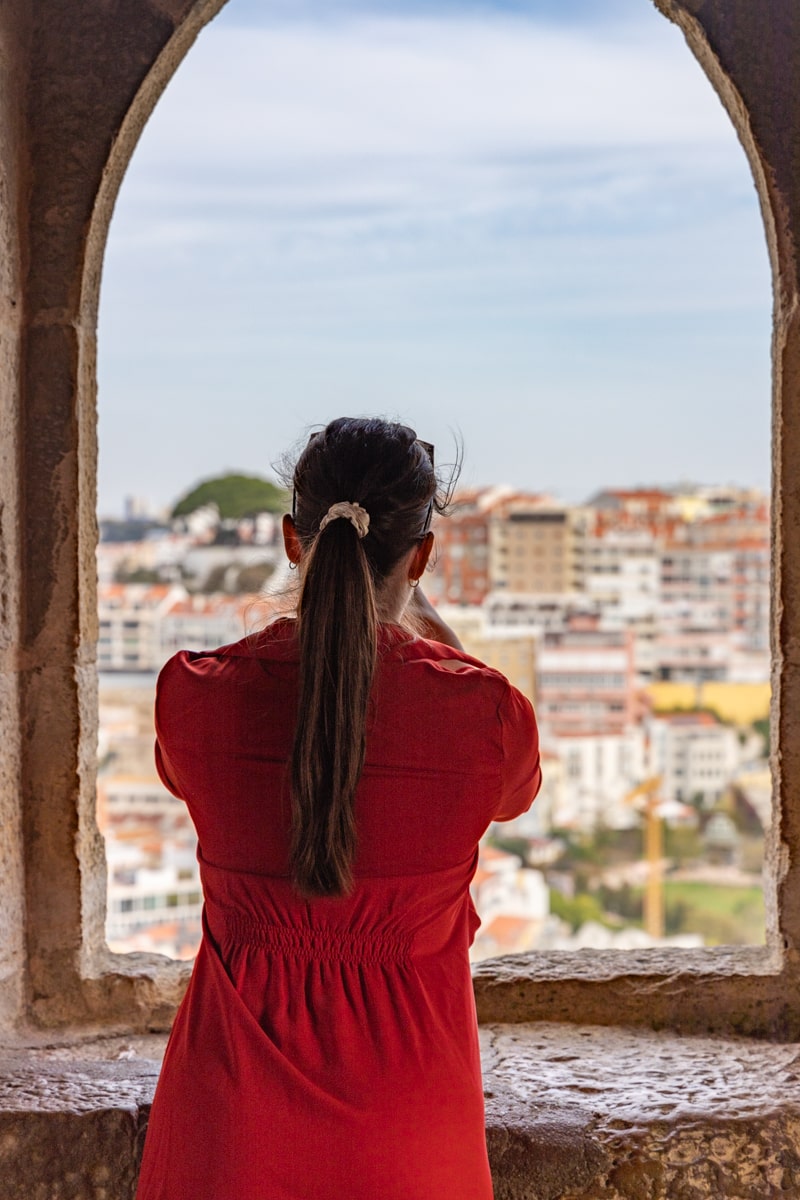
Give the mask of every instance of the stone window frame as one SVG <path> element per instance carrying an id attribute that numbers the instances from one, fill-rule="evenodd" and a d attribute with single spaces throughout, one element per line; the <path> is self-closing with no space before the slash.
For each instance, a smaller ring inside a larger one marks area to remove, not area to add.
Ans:
<path id="1" fill-rule="evenodd" d="M 0 820 L 0 1027 L 167 1029 L 187 982 L 191 966 L 149 954 L 114 955 L 105 947 L 105 855 L 95 819 L 96 667 L 96 334 L 100 273 L 113 204 L 129 159 L 153 106 L 200 30 L 221 8 L 225 0 L 126 0 L 125 4 L 77 6 L 69 0 L 11 1 L 0 12 L 0 483 Z M 767 945 L 763 948 L 521 955 L 480 964 L 475 971 L 476 1001 L 481 1022 L 562 1021 L 740 1033 L 773 1038 L 800 1038 L 800 795 L 800 729 L 800 580 L 800 488 L 781 485 L 800 461 L 800 295 L 796 248 L 800 235 L 800 166 L 792 156 L 792 130 L 800 125 L 800 17 L 784 0 L 651 0 L 679 28 L 728 110 L 749 160 L 761 203 L 774 281 L 773 366 L 774 439 L 772 589 L 774 822 L 768 850 Z"/>

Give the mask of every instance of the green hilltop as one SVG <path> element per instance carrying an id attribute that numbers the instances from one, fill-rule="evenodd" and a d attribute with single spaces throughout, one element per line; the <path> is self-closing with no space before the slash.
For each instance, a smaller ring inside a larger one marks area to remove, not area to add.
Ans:
<path id="1" fill-rule="evenodd" d="M 187 516 L 204 505 L 213 503 L 217 505 L 222 519 L 238 519 L 261 512 L 281 513 L 286 511 L 288 498 L 285 489 L 264 478 L 231 473 L 200 482 L 176 502 L 172 512 L 172 518 Z"/>

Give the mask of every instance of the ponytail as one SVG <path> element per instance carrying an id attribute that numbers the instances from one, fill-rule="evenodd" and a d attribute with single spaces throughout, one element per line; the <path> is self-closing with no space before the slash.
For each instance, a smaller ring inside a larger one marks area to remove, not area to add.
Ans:
<path id="1" fill-rule="evenodd" d="M 345 895 L 352 889 L 352 863 L 356 848 L 355 795 L 365 756 L 367 710 L 377 654 L 377 613 L 372 573 L 358 532 L 347 520 L 335 520 L 318 534 L 307 555 L 298 607 L 299 671 L 298 715 L 291 761 L 292 823 L 290 870 L 300 893 L 310 896 Z"/>
<path id="2" fill-rule="evenodd" d="M 287 478 L 292 488 L 292 527 L 301 551 L 301 588 L 298 606 L 299 678 L 297 719 L 290 768 L 292 813 L 289 864 L 294 884 L 304 896 L 343 896 L 352 889 L 356 846 L 355 795 L 365 759 L 367 714 L 378 648 L 378 606 L 382 588 L 400 559 L 426 536 L 434 511 L 442 511 L 448 496 L 439 497 L 431 445 L 419 442 L 413 429 L 376 418 L 339 418 L 312 435 Z"/>

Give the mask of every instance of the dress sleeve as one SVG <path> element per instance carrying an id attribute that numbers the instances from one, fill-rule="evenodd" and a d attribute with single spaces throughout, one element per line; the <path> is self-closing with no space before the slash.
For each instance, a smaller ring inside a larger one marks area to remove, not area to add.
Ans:
<path id="1" fill-rule="evenodd" d="M 159 675 L 156 687 L 155 706 L 155 728 L 156 732 L 155 753 L 155 764 L 160 779 L 166 788 L 179 799 L 185 799 L 176 778 L 177 774 L 168 757 L 168 749 L 170 729 L 175 719 L 171 682 L 183 651 L 165 664 Z"/>
<path id="2" fill-rule="evenodd" d="M 499 806 L 492 818 L 497 821 L 510 820 L 529 809 L 539 790 L 541 783 L 541 775 L 538 731 L 532 706 L 525 696 L 510 684 L 497 710 L 501 725 L 503 754 L 501 795 Z"/>

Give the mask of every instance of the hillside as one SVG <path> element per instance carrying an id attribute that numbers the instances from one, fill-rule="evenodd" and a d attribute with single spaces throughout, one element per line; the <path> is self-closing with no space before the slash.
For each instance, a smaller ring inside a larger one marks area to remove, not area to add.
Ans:
<path id="1" fill-rule="evenodd" d="M 178 500 L 172 511 L 172 517 L 187 516 L 202 506 L 212 503 L 217 505 L 222 519 L 237 519 L 260 512 L 280 513 L 286 511 L 287 497 L 285 490 L 269 480 L 260 477 L 231 473 L 200 482 Z"/>

